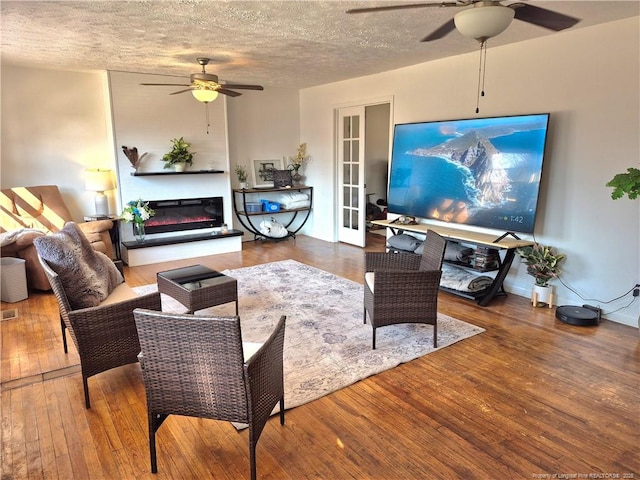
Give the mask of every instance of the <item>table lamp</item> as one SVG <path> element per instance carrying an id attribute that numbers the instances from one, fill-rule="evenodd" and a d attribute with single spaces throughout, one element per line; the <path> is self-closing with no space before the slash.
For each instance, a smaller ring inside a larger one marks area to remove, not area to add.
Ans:
<path id="1" fill-rule="evenodd" d="M 96 215 L 103 215 L 107 216 L 109 213 L 108 197 L 103 192 L 114 189 L 114 184 L 111 170 L 90 169 L 85 171 L 85 186 L 86 190 L 96 192 L 95 201 L 95 205 Z"/>

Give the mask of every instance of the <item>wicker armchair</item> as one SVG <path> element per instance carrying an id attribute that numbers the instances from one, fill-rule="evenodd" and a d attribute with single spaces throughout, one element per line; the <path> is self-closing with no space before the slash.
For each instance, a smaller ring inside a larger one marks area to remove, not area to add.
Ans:
<path id="1" fill-rule="evenodd" d="M 138 297 L 125 283 L 120 284 L 99 306 L 79 309 L 72 309 L 59 276 L 48 264 L 45 260 L 39 257 L 40 262 L 55 294 L 59 308 L 64 352 L 68 352 L 66 329 L 68 329 L 80 357 L 81 368 L 86 408 L 90 408 L 90 400 L 88 386 L 88 378 L 113 368 L 137 362 L 140 349 L 133 313 L 134 308 L 143 308 L 161 310 L 161 302 L 159 292 Z"/>
<path id="2" fill-rule="evenodd" d="M 251 479 L 256 480 L 256 446 L 261 433 L 275 406 L 280 404 L 280 424 L 284 423 L 283 349 L 286 317 L 282 316 L 265 344 L 242 344 L 239 317 L 216 317 L 186 314 L 175 314 L 136 309 L 134 313 L 142 350 L 140 357 L 147 399 L 150 456 L 152 473 L 157 473 L 156 447 L 155 434 L 165 419 L 172 414 L 220 420 L 248 424 Z"/>
<path id="3" fill-rule="evenodd" d="M 364 320 L 366 324 L 368 313 L 373 329 L 372 348 L 376 349 L 376 329 L 384 326 L 405 323 L 417 323 L 432 324 L 434 328 L 434 347 L 437 347 L 437 303 L 442 264 L 446 244 L 446 240 L 432 230 L 428 230 L 424 244 L 423 254 L 370 252 L 365 253 Z"/>

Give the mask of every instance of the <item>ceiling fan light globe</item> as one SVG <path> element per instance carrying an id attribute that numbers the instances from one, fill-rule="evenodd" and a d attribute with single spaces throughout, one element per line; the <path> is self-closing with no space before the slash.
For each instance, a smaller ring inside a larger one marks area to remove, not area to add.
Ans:
<path id="1" fill-rule="evenodd" d="M 195 89 L 191 91 L 191 92 L 194 97 L 197 100 L 203 103 L 208 103 L 213 101 L 219 96 L 218 92 L 214 90 L 202 89 Z"/>
<path id="2" fill-rule="evenodd" d="M 470 8 L 459 12 L 454 16 L 454 21 L 456 28 L 463 36 L 475 39 L 481 41 L 494 37 L 503 32 L 510 24 L 514 17 L 515 11 L 511 8 L 499 5 Z"/>

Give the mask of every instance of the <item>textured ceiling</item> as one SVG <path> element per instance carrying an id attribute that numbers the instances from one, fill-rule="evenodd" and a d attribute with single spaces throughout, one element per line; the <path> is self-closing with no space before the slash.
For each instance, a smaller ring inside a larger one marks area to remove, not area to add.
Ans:
<path id="1" fill-rule="evenodd" d="M 112 70 L 185 77 L 200 70 L 195 57 L 209 57 L 213 60 L 207 70 L 228 82 L 302 88 L 370 74 L 478 50 L 478 43 L 453 32 L 441 40 L 425 43 L 418 41 L 465 7 L 428 8 L 350 15 L 344 13 L 348 8 L 395 3 L 387 1 L 233 1 L 211 0 L 77 1 L 1 1 L 2 59 L 16 64 L 72 70 Z M 583 19 L 573 29 L 633 16 L 640 15 L 640 2 L 634 1 L 535 1 L 527 2 Z M 544 35 L 562 35 L 515 19 L 506 32 L 489 41 L 488 47 L 525 40 Z M 419 3 L 419 0 L 410 0 L 396 3 Z"/>

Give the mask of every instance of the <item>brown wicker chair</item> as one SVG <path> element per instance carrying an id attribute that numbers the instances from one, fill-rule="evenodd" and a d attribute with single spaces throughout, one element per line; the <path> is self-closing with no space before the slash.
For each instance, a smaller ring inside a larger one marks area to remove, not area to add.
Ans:
<path id="1" fill-rule="evenodd" d="M 175 314 L 136 309 L 134 313 L 142 350 L 140 357 L 147 398 L 150 456 L 152 473 L 157 473 L 156 446 L 155 435 L 164 420 L 171 414 L 213 419 L 248 424 L 251 479 L 256 480 L 256 446 L 261 433 L 275 406 L 280 404 L 280 423 L 284 424 L 283 350 L 286 317 L 282 316 L 268 339 L 247 359 L 249 353 L 248 344 L 242 343 L 239 317 L 216 317 L 186 314 Z M 251 344 L 254 350 L 259 345 Z"/>
<path id="2" fill-rule="evenodd" d="M 434 328 L 434 347 L 437 347 L 437 303 L 442 264 L 446 244 L 446 240 L 432 230 L 427 230 L 423 254 L 401 253 L 366 252 L 365 257 L 364 314 L 364 320 L 366 324 L 368 313 L 373 329 L 372 348 L 376 349 L 376 329 L 383 326 L 406 323 L 417 323 L 432 324 Z"/>
<path id="3" fill-rule="evenodd" d="M 133 312 L 134 308 L 143 308 L 161 310 L 160 294 L 156 292 L 139 297 L 124 283 L 118 286 L 107 299 L 98 306 L 73 310 L 70 304 L 59 276 L 48 264 L 45 260 L 39 257 L 40 262 L 55 294 L 59 308 L 64 352 L 68 353 L 66 329 L 68 329 L 80 357 L 81 368 L 86 408 L 90 408 L 90 400 L 88 386 L 88 378 L 113 368 L 137 362 L 140 348 Z"/>

